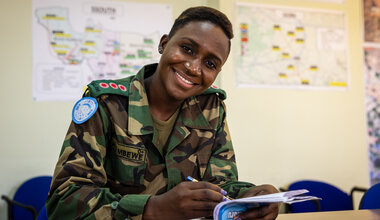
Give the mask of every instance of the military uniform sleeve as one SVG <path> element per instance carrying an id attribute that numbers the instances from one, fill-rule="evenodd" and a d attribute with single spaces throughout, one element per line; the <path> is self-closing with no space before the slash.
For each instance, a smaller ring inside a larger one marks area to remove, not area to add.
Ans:
<path id="1" fill-rule="evenodd" d="M 87 121 L 82 124 L 76 124 L 72 122 L 66 135 L 54 173 L 53 179 L 46 205 L 49 219 L 127 219 L 133 216 L 142 214 L 149 195 L 123 195 L 111 193 L 110 189 L 106 187 L 107 179 L 107 175 L 104 168 L 104 160 L 106 155 L 108 142 L 110 141 L 109 133 L 110 121 L 107 112 L 106 104 L 98 98 L 99 106 L 97 112 Z"/>
<path id="2" fill-rule="evenodd" d="M 256 185 L 246 182 L 238 181 L 238 173 L 235 158 L 235 154 L 233 148 L 232 143 L 227 124 L 226 118 L 225 105 L 221 101 L 219 122 L 217 128 L 215 142 L 213 148 L 213 152 L 210 159 L 206 172 L 205 178 L 202 180 L 211 182 L 218 185 L 229 193 L 227 195 L 233 198 L 238 198 L 242 195 L 248 190 Z"/>

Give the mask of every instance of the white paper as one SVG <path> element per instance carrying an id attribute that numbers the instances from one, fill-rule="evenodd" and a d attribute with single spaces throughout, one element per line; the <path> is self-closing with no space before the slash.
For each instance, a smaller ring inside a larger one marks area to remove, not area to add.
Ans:
<path id="1" fill-rule="evenodd" d="M 304 188 L 300 190 L 294 190 L 290 191 L 264 195 L 244 198 L 232 200 L 227 201 L 219 203 L 214 209 L 214 213 L 213 214 L 214 220 L 219 220 L 219 215 L 221 210 L 230 207 L 238 205 L 244 206 L 245 205 L 249 205 L 249 207 L 258 207 L 265 204 L 274 203 L 285 203 L 289 204 L 306 201 L 313 200 L 319 200 L 320 198 L 313 196 L 309 196 L 301 195 L 310 192 Z M 232 211 L 235 216 L 237 212 Z"/>

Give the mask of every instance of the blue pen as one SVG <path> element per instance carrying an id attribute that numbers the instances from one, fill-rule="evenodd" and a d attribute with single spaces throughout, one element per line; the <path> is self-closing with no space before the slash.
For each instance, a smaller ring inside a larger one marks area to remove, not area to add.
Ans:
<path id="1" fill-rule="evenodd" d="M 223 201 L 233 200 L 231 199 L 233 198 L 231 198 L 226 195 L 227 193 L 226 191 L 222 189 L 222 190 L 221 192 L 224 198 Z M 187 176 L 187 178 L 185 178 L 189 181 L 194 182 L 199 182 L 198 180 L 193 178 L 194 177 Z"/>

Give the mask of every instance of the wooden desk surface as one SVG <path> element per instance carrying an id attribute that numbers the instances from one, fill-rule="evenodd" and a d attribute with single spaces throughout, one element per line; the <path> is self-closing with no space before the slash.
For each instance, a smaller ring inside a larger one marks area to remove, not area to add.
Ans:
<path id="1" fill-rule="evenodd" d="M 380 220 L 380 209 L 375 209 L 377 210 L 355 210 L 345 211 L 323 212 L 314 212 L 306 213 L 286 214 L 279 214 L 277 220 Z"/>

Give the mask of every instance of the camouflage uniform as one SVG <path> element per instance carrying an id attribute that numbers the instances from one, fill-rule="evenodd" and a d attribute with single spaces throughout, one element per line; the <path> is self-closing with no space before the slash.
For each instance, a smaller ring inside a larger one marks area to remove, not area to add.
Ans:
<path id="1" fill-rule="evenodd" d="M 47 202 L 47 212 L 50 219 L 116 219 L 141 218 L 146 203 L 151 195 L 164 193 L 183 181 L 189 176 L 216 184 L 226 190 L 231 197 L 237 197 L 254 185 L 237 181 L 237 171 L 234 154 L 226 122 L 225 107 L 222 101 L 225 97 L 224 91 L 216 88 L 210 88 L 200 95 L 186 99 L 183 103 L 172 132 L 164 149 L 158 149 L 156 130 L 153 125 L 144 84 L 144 78 L 154 73 L 157 64 L 146 65 L 136 76 L 113 81 L 109 80 L 95 81 L 89 84 L 85 96 L 95 97 L 99 104 L 97 112 L 87 121 L 79 125 L 72 122 L 66 137 L 56 166 L 52 183 Z"/>

